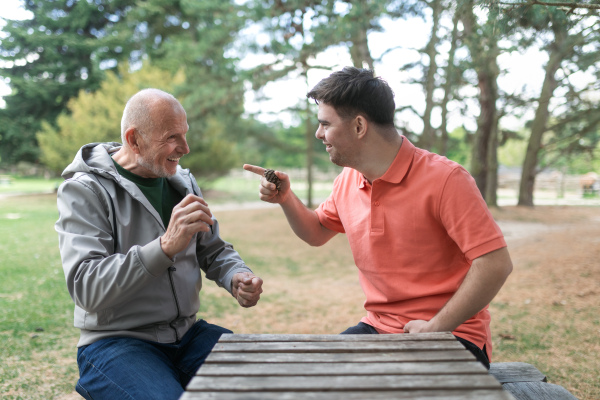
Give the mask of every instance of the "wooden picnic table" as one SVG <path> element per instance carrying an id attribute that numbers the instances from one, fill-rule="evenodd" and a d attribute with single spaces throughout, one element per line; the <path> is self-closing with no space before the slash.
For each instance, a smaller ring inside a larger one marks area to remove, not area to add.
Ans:
<path id="1" fill-rule="evenodd" d="M 438 333 L 383 335 L 224 334 L 195 376 L 190 382 L 180 400 L 218 399 L 223 400 L 254 399 L 258 400 L 317 399 L 321 400 L 338 399 L 380 399 L 509 400 L 514 399 L 502 386 L 450 332 Z"/>

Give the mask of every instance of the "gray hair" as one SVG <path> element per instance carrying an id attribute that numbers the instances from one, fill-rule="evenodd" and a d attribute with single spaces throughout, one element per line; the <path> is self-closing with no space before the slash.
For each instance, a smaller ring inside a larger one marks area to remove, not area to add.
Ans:
<path id="1" fill-rule="evenodd" d="M 154 121 L 153 114 L 156 105 L 161 102 L 166 101 L 172 104 L 181 106 L 179 102 L 173 95 L 158 89 L 148 88 L 140 91 L 131 97 L 126 104 L 121 121 L 121 139 L 124 146 L 128 146 L 125 139 L 125 132 L 129 129 L 133 127 L 146 139 L 149 134 L 154 131 L 157 127 L 156 121 Z"/>

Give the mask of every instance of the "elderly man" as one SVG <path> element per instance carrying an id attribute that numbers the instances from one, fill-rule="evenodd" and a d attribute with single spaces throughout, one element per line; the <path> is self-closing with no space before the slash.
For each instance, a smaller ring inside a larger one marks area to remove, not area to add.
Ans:
<path id="1" fill-rule="evenodd" d="M 230 244 L 220 238 L 218 225 L 191 174 L 179 166 L 180 157 L 190 152 L 185 138 L 188 128 L 185 110 L 172 95 L 156 89 L 146 89 L 133 96 L 126 104 L 121 123 L 122 143 L 96 143 L 83 146 L 73 161 L 62 174 L 65 179 L 58 192 L 59 219 L 56 224 L 63 266 L 69 292 L 75 303 L 75 326 L 81 330 L 77 358 L 80 374 L 76 389 L 86 399 L 177 399 L 221 335 L 231 331 L 195 318 L 199 308 L 199 292 L 202 285 L 201 272 L 231 293 L 242 307 L 252 307 L 259 301 L 263 281 L 254 275 Z"/>
<path id="2" fill-rule="evenodd" d="M 275 172 L 281 182 L 274 184 L 271 173 L 261 180 L 260 196 L 263 201 L 280 204 L 293 230 L 301 239 L 314 246 L 323 245 L 338 233 L 346 233 L 359 271 L 359 280 L 366 297 L 365 307 L 367 314 L 359 324 L 342 333 L 364 334 L 451 331 L 488 369 L 491 352 L 490 315 L 487 305 L 497 293 L 512 270 L 512 265 L 502 233 L 493 219 L 472 178 L 464 168 L 448 159 L 418 148 L 398 133 L 394 125 L 395 106 L 392 91 L 385 81 L 375 77 L 372 71 L 346 67 L 319 82 L 308 94 L 318 105 L 319 126 L 315 136 L 323 142 L 332 162 L 345 168 L 335 180 L 331 196 L 315 210 L 307 209 L 292 192 L 288 175 L 282 172 Z M 245 169 L 261 175 L 266 171 L 261 167 L 245 165 Z"/>

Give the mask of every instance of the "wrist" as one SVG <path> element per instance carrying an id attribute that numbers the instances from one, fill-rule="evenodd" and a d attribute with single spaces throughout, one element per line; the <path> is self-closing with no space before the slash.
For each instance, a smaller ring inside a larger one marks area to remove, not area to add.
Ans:
<path id="1" fill-rule="evenodd" d="M 453 332 L 456 328 L 458 326 L 455 326 L 448 321 L 444 321 L 442 317 L 441 319 L 439 314 L 435 316 L 429 321 L 429 327 L 428 327 L 430 332 L 448 332 L 446 331 Z"/>
<path id="2" fill-rule="evenodd" d="M 174 261 L 174 254 L 172 254 L 167 250 L 168 248 L 168 241 L 164 239 L 164 236 L 161 236 L 159 239 L 160 246 L 164 254 L 172 261 Z"/>

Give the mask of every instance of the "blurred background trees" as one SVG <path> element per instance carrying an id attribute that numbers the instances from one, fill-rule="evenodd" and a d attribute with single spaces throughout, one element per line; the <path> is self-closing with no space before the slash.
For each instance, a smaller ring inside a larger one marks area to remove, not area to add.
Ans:
<path id="1" fill-rule="evenodd" d="M 0 75 L 9 83 L 12 93 L 5 99 L 6 105 L 0 112 L 1 139 L 0 155 L 2 163 L 13 163 L 21 160 L 34 162 L 40 159 L 40 150 L 35 136 L 44 121 L 54 124 L 59 114 L 65 110 L 70 99 L 78 94 L 81 89 L 94 91 L 98 89 L 106 71 L 116 67 L 116 60 L 127 59 L 127 41 L 114 27 L 123 19 L 125 12 L 135 1 L 105 1 L 98 4 L 82 1 L 63 0 L 54 2 L 39 0 L 27 0 L 23 6 L 34 14 L 32 19 L 20 21 L 7 21 L 0 47 L 0 59 L 4 61 Z"/>
<path id="2" fill-rule="evenodd" d="M 597 2 L 573 2 L 567 7 L 530 1 L 512 2 L 458 0 L 357 0 L 168 0 L 25 0 L 22 5 L 31 13 L 31 20 L 7 20 L 0 37 L 0 74 L 11 90 L 0 113 L 0 168 L 22 161 L 42 164 L 57 174 L 69 163 L 79 146 L 92 141 L 120 140 L 120 116 L 126 99 L 141 88 L 151 86 L 168 90 L 181 100 L 188 113 L 190 154 L 181 161 L 201 180 L 209 181 L 246 162 L 281 168 L 306 167 L 310 189 L 313 168 L 330 168 L 330 162 L 315 137 L 317 107 L 302 96 L 318 79 L 346 65 L 369 68 L 389 81 L 383 70 L 393 65 L 401 84 L 420 88 L 423 97 L 412 98 L 397 90 L 397 128 L 419 146 L 447 156 L 469 168 L 488 205 L 496 205 L 499 164 L 520 167 L 519 205 L 533 205 L 533 190 L 537 174 L 547 167 L 579 173 L 598 165 L 600 44 Z M 539 87 L 513 89 L 506 66 L 508 60 L 533 52 L 543 60 Z M 429 27 L 429 34 L 400 49 L 397 42 L 381 43 L 382 33 L 391 26 L 408 23 L 417 18 Z M 270 98 L 294 99 L 273 111 L 264 109 Z M 291 80 L 302 82 L 295 93 L 280 93 Z"/>

